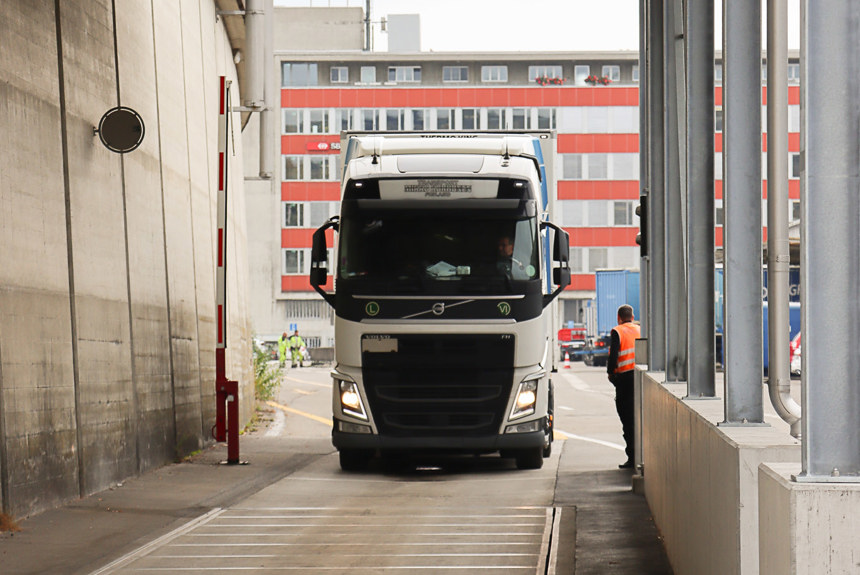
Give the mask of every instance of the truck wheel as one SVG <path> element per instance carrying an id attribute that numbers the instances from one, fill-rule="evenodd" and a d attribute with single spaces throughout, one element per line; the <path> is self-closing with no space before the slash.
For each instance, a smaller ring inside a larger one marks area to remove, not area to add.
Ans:
<path id="1" fill-rule="evenodd" d="M 539 448 L 525 449 L 517 452 L 515 457 L 517 468 L 522 470 L 531 469 L 540 469 L 543 464 L 543 447 L 537 447 Z"/>
<path id="2" fill-rule="evenodd" d="M 373 455 L 373 451 L 361 450 L 339 450 L 339 458 L 340 466 L 343 471 L 360 471 L 365 469 Z"/>

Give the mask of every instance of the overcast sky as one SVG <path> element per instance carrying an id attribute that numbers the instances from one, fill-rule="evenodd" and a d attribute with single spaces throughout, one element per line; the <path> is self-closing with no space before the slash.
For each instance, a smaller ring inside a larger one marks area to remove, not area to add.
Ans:
<path id="1" fill-rule="evenodd" d="M 371 0 L 371 15 L 374 22 L 389 14 L 421 14 L 421 50 L 426 51 L 570 51 L 638 50 L 638 0 Z M 275 0 L 276 5 L 314 7 L 338 6 L 365 7 L 365 0 Z M 789 13 L 789 48 L 798 48 L 799 0 L 787 0 Z M 386 35 L 377 33 L 375 49 L 382 50 L 387 46 Z M 717 0 L 717 44 L 720 43 L 720 4 Z"/>

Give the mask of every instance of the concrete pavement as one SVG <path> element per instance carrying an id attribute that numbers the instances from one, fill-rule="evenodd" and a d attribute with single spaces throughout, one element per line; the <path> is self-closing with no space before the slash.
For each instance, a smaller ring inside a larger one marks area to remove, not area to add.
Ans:
<path id="1" fill-rule="evenodd" d="M 226 458 L 226 444 L 214 445 L 186 461 L 153 471 L 98 494 L 19 522 L 21 532 L 0 534 L 0 564 L 5 575 L 54 573 L 78 575 L 98 573 L 115 561 L 205 516 L 214 509 L 230 507 L 323 457 L 334 456 L 329 440 L 271 438 L 258 432 L 241 438 L 241 459 L 250 461 L 250 465 L 228 466 L 219 464 Z M 629 472 L 618 470 L 576 472 L 575 460 L 588 454 L 572 442 L 556 442 L 556 448 L 561 450 L 554 505 L 575 510 L 576 521 L 555 534 L 560 555 L 557 573 L 598 573 L 663 575 L 671 572 L 644 498 L 631 492 Z M 576 567 L 572 570 L 571 559 L 575 550 Z"/>

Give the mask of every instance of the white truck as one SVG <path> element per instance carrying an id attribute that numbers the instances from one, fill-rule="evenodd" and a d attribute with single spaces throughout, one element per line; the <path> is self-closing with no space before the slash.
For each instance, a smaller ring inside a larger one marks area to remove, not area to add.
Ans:
<path id="1" fill-rule="evenodd" d="M 568 233 L 548 220 L 550 203 L 555 192 L 548 180 L 544 159 L 554 160 L 555 132 L 511 133 L 343 133 L 342 140 L 343 179 L 340 213 L 314 232 L 310 283 L 335 310 L 335 366 L 333 370 L 333 442 L 344 470 L 361 470 L 377 452 L 384 456 L 426 450 L 480 454 L 496 452 L 514 459 L 521 470 L 539 468 L 550 454 L 553 435 L 553 391 L 551 379 L 556 357 L 554 298 L 570 283 Z M 337 232 L 337 250 L 331 254 L 325 236 Z M 329 268 L 334 278 L 334 292 L 329 283 Z"/>

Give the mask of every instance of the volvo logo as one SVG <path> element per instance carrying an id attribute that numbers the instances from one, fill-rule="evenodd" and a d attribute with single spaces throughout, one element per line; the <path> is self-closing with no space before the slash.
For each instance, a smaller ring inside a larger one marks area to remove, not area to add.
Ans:
<path id="1" fill-rule="evenodd" d="M 499 302 L 501 303 L 497 304 L 497 308 L 502 315 L 504 316 L 508 316 L 511 312 L 511 307 L 509 303 L 505 302 Z"/>
<path id="2" fill-rule="evenodd" d="M 434 304 L 431 309 L 432 313 L 437 316 L 441 316 L 445 311 L 445 304 L 441 302 Z"/>

